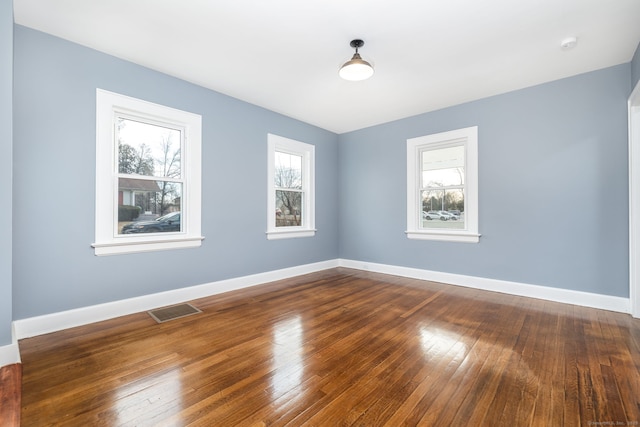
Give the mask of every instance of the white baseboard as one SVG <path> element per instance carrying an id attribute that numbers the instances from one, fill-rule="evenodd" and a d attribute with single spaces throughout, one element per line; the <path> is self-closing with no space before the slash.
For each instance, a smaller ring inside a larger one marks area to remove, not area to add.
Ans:
<path id="1" fill-rule="evenodd" d="M 17 340 L 44 334 L 113 318 L 235 290 L 337 267 L 343 267 L 425 280 L 558 302 L 626 313 L 630 313 L 630 300 L 626 298 L 499 280 L 397 266 L 344 259 L 336 259 L 230 279 L 123 300 L 13 321 L 15 344 L 0 347 L 0 366 L 20 361 Z"/>
<path id="2" fill-rule="evenodd" d="M 588 307 L 624 313 L 630 313 L 630 302 L 629 298 L 618 297 L 536 285 L 470 276 L 411 268 L 344 259 L 339 259 L 339 265 L 343 267 L 394 275 L 455 285 L 484 290 L 534 298 Z"/>
<path id="3" fill-rule="evenodd" d="M 246 276 L 153 294 L 60 312 L 13 321 L 17 339 L 21 339 L 35 336 L 135 313 L 175 304 L 226 292 L 258 285 L 323 270 L 338 267 L 338 259 L 326 261 Z"/>
<path id="4" fill-rule="evenodd" d="M 21 363 L 19 348 L 15 330 L 15 325 L 12 324 L 12 344 L 0 346 L 0 367 L 17 363 Z"/>
<path id="5" fill-rule="evenodd" d="M 0 346 L 0 367 L 17 363 L 21 362 L 19 351 L 18 343 L 13 343 L 13 344 L 2 346 Z"/>

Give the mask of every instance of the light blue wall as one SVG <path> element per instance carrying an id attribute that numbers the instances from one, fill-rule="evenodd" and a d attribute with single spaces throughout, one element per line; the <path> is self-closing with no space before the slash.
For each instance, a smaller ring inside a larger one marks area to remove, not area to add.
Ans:
<path id="1" fill-rule="evenodd" d="M 12 217 L 12 129 L 13 43 L 13 0 L 0 0 L 0 150 L 3 154 L 0 158 L 0 180 L 3 184 L 3 202 L 0 211 L 0 347 L 11 343 L 12 297 L 12 229 L 11 225 Z"/>
<path id="2" fill-rule="evenodd" d="M 631 61 L 632 87 L 633 89 L 637 85 L 640 80 L 640 44 L 639 44 Z"/>
<path id="3" fill-rule="evenodd" d="M 628 249 L 627 118 L 626 103 L 630 90 L 630 64 L 626 64 L 341 135 L 339 139 L 340 185 L 340 257 L 344 258 L 590 292 L 628 298 Z M 479 228 L 482 236 L 479 244 L 407 240 L 406 235 L 406 139 L 475 125 L 479 126 Z"/>
<path id="4" fill-rule="evenodd" d="M 14 320 L 220 280 L 337 258 L 337 136 L 332 133 L 194 85 L 24 27 L 15 26 L 14 186 Z M 95 150 L 95 95 L 96 87 L 200 114 L 203 118 L 202 176 L 203 182 L 202 231 L 205 239 L 202 248 L 96 258 L 90 245 L 94 240 Z M 316 237 L 273 241 L 266 240 L 266 216 L 267 132 L 316 145 L 316 173 L 317 233 Z"/>
<path id="5" fill-rule="evenodd" d="M 638 68 L 638 53 L 635 62 L 338 136 L 335 134 L 98 52 L 19 26 L 15 26 L 13 133 L 13 178 L 13 245 L 3 239 L 10 229 L 2 229 L 0 253 L 13 251 L 13 271 L 4 256 L 0 269 L 0 313 L 10 318 L 12 297 L 14 320 L 230 278 L 341 257 L 352 259 L 550 286 L 624 297 L 628 296 L 627 155 L 626 101 Z M 97 87 L 203 115 L 203 247 L 195 249 L 96 258 L 90 246 L 94 238 L 95 148 L 95 91 Z M 479 125 L 481 243 L 473 244 L 416 241 L 405 238 L 406 138 L 475 125 Z M 266 241 L 266 133 L 273 133 L 316 145 L 317 170 L 317 236 L 310 239 Z M 0 345 L 7 340 L 6 322 L 0 316 Z M 2 121 L 12 115 L 12 105 L 0 104 Z M 0 74 L 0 84 L 11 89 L 10 79 Z M 3 173 L 11 170 L 11 161 L 3 159 Z M 2 37 L 0 54 L 11 48 Z M 4 211 L 1 224 L 12 223 Z"/>

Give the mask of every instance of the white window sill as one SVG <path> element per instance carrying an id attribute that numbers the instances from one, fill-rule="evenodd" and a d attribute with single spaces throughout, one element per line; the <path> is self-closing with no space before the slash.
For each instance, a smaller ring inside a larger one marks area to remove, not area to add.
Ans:
<path id="1" fill-rule="evenodd" d="M 268 231 L 266 234 L 268 240 L 277 240 L 281 239 L 294 238 L 311 237 L 315 236 L 316 230 L 314 229 L 297 229 L 293 230 L 284 230 Z"/>
<path id="2" fill-rule="evenodd" d="M 200 236 L 196 237 L 185 237 L 174 239 L 148 241 L 124 242 L 94 243 L 91 245 L 95 250 L 95 255 L 98 256 L 122 254 L 148 252 L 153 251 L 177 249 L 200 247 L 204 237 Z"/>
<path id="3" fill-rule="evenodd" d="M 424 231 L 404 231 L 409 239 L 426 240 L 448 241 L 453 242 L 478 243 L 481 235 L 476 233 L 460 232 L 438 231 Z"/>

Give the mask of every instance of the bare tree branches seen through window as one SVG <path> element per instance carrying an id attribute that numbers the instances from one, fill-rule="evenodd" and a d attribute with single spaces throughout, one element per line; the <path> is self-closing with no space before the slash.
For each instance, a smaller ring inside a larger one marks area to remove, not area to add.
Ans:
<path id="1" fill-rule="evenodd" d="M 422 208 L 421 219 L 423 228 L 448 229 L 465 229 L 465 223 L 464 211 L 465 161 L 465 145 L 457 145 L 444 148 L 430 149 L 422 151 L 420 156 L 421 172 L 421 184 L 420 195 L 422 202 Z"/>
<path id="2" fill-rule="evenodd" d="M 315 146 L 310 144 L 268 133 L 267 169 L 268 173 L 267 188 L 268 192 L 267 209 L 267 229 L 266 236 L 268 240 L 273 240 L 306 237 L 312 237 L 316 234 L 315 223 Z"/>
<path id="3" fill-rule="evenodd" d="M 202 115 L 96 88 L 95 241 L 91 244 L 97 256 L 136 253 L 163 250 L 201 247 L 203 238 L 201 231 L 202 185 L 201 181 Z"/>
<path id="4" fill-rule="evenodd" d="M 181 211 L 181 207 L 183 188 L 181 158 L 181 147 L 182 137 L 181 130 L 119 116 L 116 123 L 118 148 L 118 182 L 119 230 L 130 222 L 138 220 L 154 220 L 169 213 Z M 151 228 L 152 232 L 175 231 L 175 226 L 171 228 Z"/>
<path id="5" fill-rule="evenodd" d="M 276 212 L 276 227 L 296 226 L 300 226 L 302 222 L 303 208 L 302 156 L 276 151 L 275 154 L 275 174 L 274 178 L 275 182 Z"/>

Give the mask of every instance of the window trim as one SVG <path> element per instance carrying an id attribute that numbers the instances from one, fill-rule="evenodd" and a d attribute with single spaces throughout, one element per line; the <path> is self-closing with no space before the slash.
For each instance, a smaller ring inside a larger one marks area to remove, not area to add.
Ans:
<path id="1" fill-rule="evenodd" d="M 96 176 L 95 213 L 95 242 L 91 244 L 97 256 L 197 247 L 201 246 L 201 204 L 201 116 L 196 114 L 149 102 L 100 89 L 96 89 Z M 115 231 L 114 225 L 117 218 L 118 203 L 117 198 L 118 174 L 117 169 L 117 144 L 115 140 L 115 118 L 122 114 L 179 128 L 184 132 L 184 143 L 181 155 L 184 174 L 182 218 L 181 224 L 183 228 L 182 232 L 161 233 L 149 235 L 118 235 Z"/>
<path id="2" fill-rule="evenodd" d="M 315 146 L 288 138 L 269 133 L 267 137 L 268 147 L 267 188 L 267 228 L 266 235 L 268 240 L 272 240 L 315 236 L 316 231 L 315 226 Z M 275 173 L 275 151 L 285 152 L 302 157 L 303 211 L 302 224 L 298 226 L 276 227 Z"/>
<path id="3" fill-rule="evenodd" d="M 481 236 L 478 231 L 478 127 L 474 126 L 455 130 L 413 138 L 407 139 L 407 229 L 405 233 L 409 239 L 478 243 Z M 432 230 L 425 229 L 420 227 L 422 205 L 419 193 L 421 174 L 421 158 L 420 153 L 426 150 L 443 148 L 449 146 L 459 145 L 461 142 L 465 147 L 465 183 L 464 187 L 465 209 L 465 230 L 448 230 L 444 229 Z"/>

